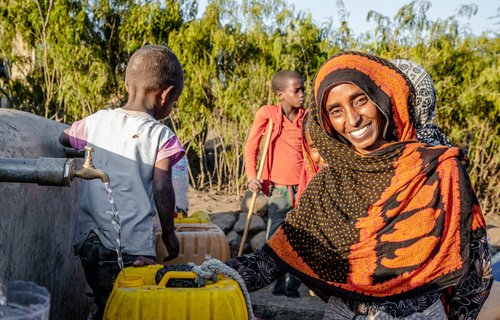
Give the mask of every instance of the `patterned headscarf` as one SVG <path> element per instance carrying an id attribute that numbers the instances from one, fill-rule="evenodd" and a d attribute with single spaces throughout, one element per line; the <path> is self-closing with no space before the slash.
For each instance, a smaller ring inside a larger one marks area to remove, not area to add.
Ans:
<path id="1" fill-rule="evenodd" d="M 413 112 L 415 101 L 414 89 L 406 75 L 390 62 L 374 56 L 356 52 L 344 52 L 330 58 L 319 70 L 314 81 L 315 108 L 311 114 L 315 117 L 310 129 L 311 136 L 321 155 L 328 165 L 313 178 L 304 192 L 297 207 L 288 213 L 285 221 L 264 247 L 265 251 L 284 267 L 307 284 L 318 289 L 325 294 L 347 299 L 384 300 L 420 294 L 454 285 L 464 273 L 470 259 L 469 250 L 470 232 L 485 232 L 485 223 L 466 172 L 460 163 L 460 151 L 456 148 L 428 146 L 417 141 Z M 390 143 L 366 155 L 357 152 L 334 131 L 324 110 L 324 101 L 331 88 L 340 83 L 352 83 L 362 89 L 387 119 L 384 135 Z"/>
<path id="2" fill-rule="evenodd" d="M 436 108 L 437 96 L 434 84 L 431 77 L 421 65 L 409 60 L 391 60 L 407 77 L 413 85 L 416 93 L 415 118 L 415 124 L 417 132 L 417 137 L 418 141 L 435 146 L 442 145 L 453 147 L 447 136 L 442 133 L 439 128 L 434 122 L 436 115 Z"/>

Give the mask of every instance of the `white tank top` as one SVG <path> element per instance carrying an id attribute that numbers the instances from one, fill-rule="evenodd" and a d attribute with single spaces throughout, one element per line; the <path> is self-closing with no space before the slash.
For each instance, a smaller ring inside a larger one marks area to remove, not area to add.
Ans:
<path id="1" fill-rule="evenodd" d="M 155 238 L 153 232 L 153 219 L 156 212 L 153 196 L 153 172 L 157 154 L 162 146 L 171 138 L 175 136 L 169 128 L 145 113 L 126 111 L 122 109 L 108 109 L 99 111 L 87 118 L 85 122 L 87 145 L 94 147 L 93 161 L 96 168 L 104 170 L 109 176 L 114 199 L 119 214 L 121 225 L 121 240 L 123 253 L 134 255 L 142 255 L 155 256 Z M 74 248 L 76 253 L 92 230 L 98 235 L 104 246 L 111 250 L 115 250 L 116 244 L 116 233 L 111 223 L 111 206 L 103 184 L 99 179 L 89 181 L 85 180 L 81 197 L 74 239 Z"/>

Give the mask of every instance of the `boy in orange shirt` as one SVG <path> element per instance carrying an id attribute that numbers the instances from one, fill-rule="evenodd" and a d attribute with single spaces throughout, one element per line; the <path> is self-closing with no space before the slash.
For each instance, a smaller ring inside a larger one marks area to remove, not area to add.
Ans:
<path id="1" fill-rule="evenodd" d="M 244 157 L 249 190 L 253 192 L 263 191 L 269 198 L 267 239 L 273 235 L 295 202 L 295 196 L 301 175 L 303 162 L 302 145 L 302 120 L 305 113 L 303 106 L 305 94 L 303 77 L 295 71 L 281 70 L 274 75 L 272 81 L 272 89 L 277 95 L 280 102 L 275 105 L 264 105 L 257 112 L 246 144 Z M 273 129 L 261 181 L 256 178 L 257 174 L 256 168 L 261 139 L 266 130 L 270 118 L 273 122 Z M 273 294 L 278 295 L 286 295 L 290 297 L 299 297 L 298 289 L 302 283 L 290 274 L 288 284 L 285 277 L 279 278 L 275 283 Z"/>

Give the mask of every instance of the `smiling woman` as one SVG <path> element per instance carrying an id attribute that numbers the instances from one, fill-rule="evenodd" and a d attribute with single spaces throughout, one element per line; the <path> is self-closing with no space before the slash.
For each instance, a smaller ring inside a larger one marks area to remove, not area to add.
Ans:
<path id="1" fill-rule="evenodd" d="M 429 319 L 464 316 L 475 318 L 491 286 L 490 258 L 486 241 L 484 220 L 466 172 L 460 162 L 462 154 L 457 148 L 431 147 L 417 141 L 414 117 L 415 95 L 414 88 L 407 77 L 396 67 L 384 59 L 356 52 L 345 52 L 332 57 L 320 68 L 314 82 L 315 107 L 312 111 L 311 137 L 329 166 L 315 176 L 303 194 L 299 204 L 264 248 L 266 253 L 329 300 L 331 314 L 344 314 L 349 318 L 357 314 L 370 314 L 383 311 L 394 317 L 404 317 L 416 312 L 426 314 Z M 465 287 L 474 281 L 479 286 L 473 290 Z M 470 292 L 480 293 L 472 298 Z M 416 311 L 408 306 L 419 306 Z"/>
<path id="2" fill-rule="evenodd" d="M 227 263 L 242 275 L 250 291 L 257 290 L 285 272 L 291 272 L 328 303 L 324 319 L 387 319 L 391 318 L 418 319 L 475 319 L 489 293 L 492 281 L 490 255 L 486 238 L 485 222 L 467 173 L 461 162 L 463 155 L 459 149 L 445 146 L 432 146 L 418 141 L 414 117 L 415 91 L 409 79 L 395 65 L 381 58 L 357 52 L 344 52 L 330 58 L 319 70 L 314 81 L 314 105 L 311 111 L 310 135 L 321 156 L 328 165 L 315 175 L 303 193 L 298 204 L 262 249 L 254 254 L 233 259 Z"/>

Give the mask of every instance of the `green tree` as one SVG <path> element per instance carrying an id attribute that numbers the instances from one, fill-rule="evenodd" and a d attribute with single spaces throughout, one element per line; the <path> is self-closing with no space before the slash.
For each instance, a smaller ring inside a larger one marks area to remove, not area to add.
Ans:
<path id="1" fill-rule="evenodd" d="M 0 53 L 13 67 L 23 71 L 23 76 L 2 82 L 2 92 L 12 98 L 16 108 L 70 123 L 102 108 L 119 106 L 124 103 L 126 96 L 123 80 L 127 60 L 134 51 L 147 43 L 167 45 L 178 55 L 185 71 L 185 88 L 177 107 L 167 121 L 184 143 L 189 152 L 191 181 L 194 187 L 240 194 L 244 187 L 242 156 L 245 141 L 256 110 L 262 105 L 276 102 L 270 83 L 273 74 L 280 69 L 291 69 L 302 73 L 309 88 L 316 71 L 329 56 L 342 50 L 357 50 L 375 54 L 389 59 L 400 58 L 413 60 L 426 68 L 434 80 L 438 94 L 438 123 L 456 144 L 468 150 L 471 163 L 468 170 L 485 212 L 498 212 L 500 204 L 499 184 L 500 180 L 500 100 L 498 92 L 500 81 L 499 59 L 500 45 L 498 30 L 486 35 L 476 36 L 458 20 L 473 16 L 479 8 L 473 5 L 459 6 L 456 14 L 444 19 L 431 20 L 428 16 L 431 1 L 415 0 L 400 8 L 394 17 L 387 17 L 373 10 L 368 13 L 367 20 L 376 22 L 376 28 L 357 37 L 349 27 L 349 14 L 341 0 L 337 0 L 338 18 L 318 26 L 307 13 L 298 11 L 284 0 L 211 0 L 199 19 L 196 0 L 57 0 L 0 0 Z"/>

